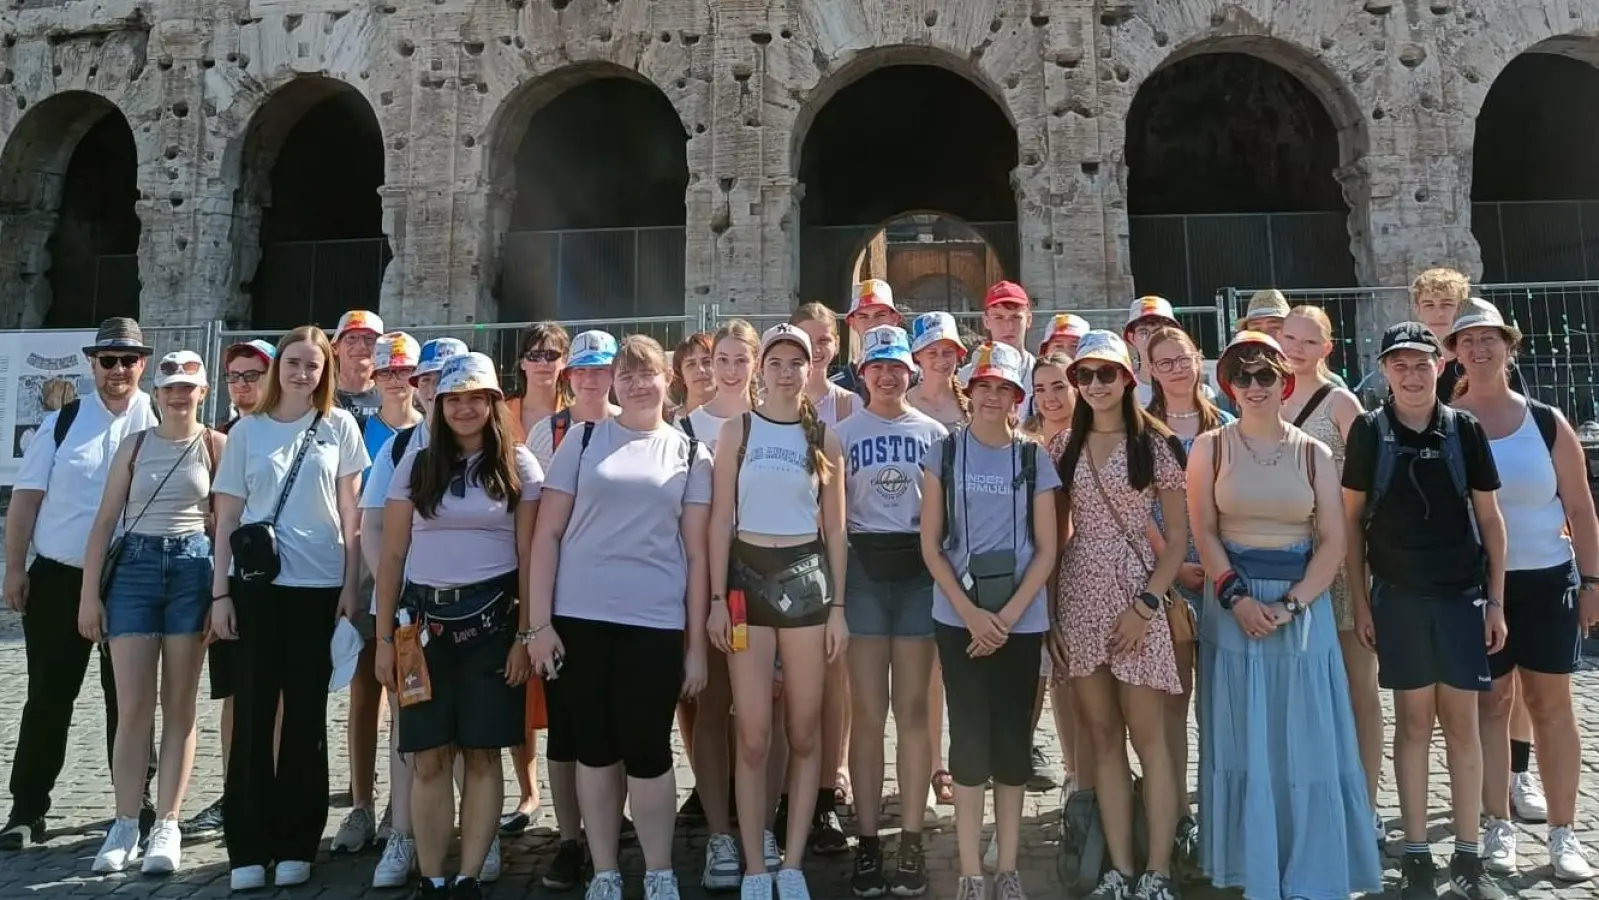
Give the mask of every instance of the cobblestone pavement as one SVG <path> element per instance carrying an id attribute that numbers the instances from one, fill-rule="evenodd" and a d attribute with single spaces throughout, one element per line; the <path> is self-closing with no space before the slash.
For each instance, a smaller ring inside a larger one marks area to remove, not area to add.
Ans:
<path id="1" fill-rule="evenodd" d="M 160 880 L 133 874 L 97 878 L 88 872 L 113 810 L 104 757 L 98 680 L 89 677 L 78 703 L 66 769 L 56 791 L 48 845 L 0 857 L 0 898 L 102 896 L 134 898 L 204 898 L 228 896 L 228 872 L 220 841 L 192 842 L 185 847 L 183 872 Z M 1061 897 L 1053 862 L 1057 844 L 1057 793 L 1029 793 L 1025 812 L 1023 877 L 1033 897 Z M 551 895 L 535 882 L 554 852 L 553 814 L 546 812 L 530 831 L 505 845 L 505 876 L 487 892 L 494 900 Z M 330 859 L 323 852 L 309 885 L 256 896 L 345 900 L 365 897 L 400 898 L 404 892 L 371 890 L 368 885 L 376 854 Z M 19 725 L 26 670 L 18 618 L 0 611 L 0 682 L 10 686 L 0 704 L 0 771 L 8 774 Z M 1529 900 L 1599 896 L 1599 885 L 1563 886 L 1551 880 L 1543 848 L 1544 826 L 1521 826 L 1522 874 L 1505 884 L 1515 896 Z M 217 797 L 221 784 L 216 702 L 201 701 L 199 752 L 185 815 L 199 809 Z M 933 898 L 953 896 L 955 864 L 954 831 L 950 808 L 943 806 L 926 839 Z M 1589 847 L 1599 848 L 1599 745 L 1587 737 L 1578 828 Z M 1577 677 L 1575 687 L 1579 726 L 1585 737 L 1599 732 L 1599 643 L 1590 642 L 1589 669 Z M 807 868 L 813 896 L 830 900 L 848 897 L 849 856 L 809 862 Z M 707 897 L 697 884 L 706 835 L 700 830 L 678 837 L 675 859 L 685 900 Z M 342 789 L 347 773 L 342 744 L 345 694 L 332 703 L 330 742 L 334 749 L 335 791 Z M 1434 848 L 1441 858 L 1448 852 L 1447 795 L 1437 777 L 1432 794 Z M 629 898 L 642 895 L 642 860 L 635 848 L 623 851 Z M 1389 765 L 1385 772 L 1380 810 L 1392 829 L 1399 813 Z M 1241 895 L 1208 888 L 1190 888 L 1183 895 L 1194 900 Z M 677 774 L 681 794 L 693 781 L 681 754 Z M 1433 771 L 1443 772 L 1442 738 L 1435 747 Z M 326 837 L 331 838 L 344 811 L 333 809 Z M 1059 755 L 1050 739 L 1047 754 L 1058 767 Z M 1398 869 L 1389 862 L 1388 883 L 1394 883 Z M 892 849 L 894 831 L 884 829 L 885 843 Z M 379 787 L 379 804 L 388 793 L 384 783 Z M 896 792 L 890 770 L 888 794 Z M 886 753 L 892 770 L 893 751 Z M 514 782 L 506 790 L 514 798 Z"/>

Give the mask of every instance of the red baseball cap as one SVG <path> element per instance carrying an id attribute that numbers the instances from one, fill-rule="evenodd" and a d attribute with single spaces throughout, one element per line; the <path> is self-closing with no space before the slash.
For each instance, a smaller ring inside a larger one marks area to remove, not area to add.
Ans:
<path id="1" fill-rule="evenodd" d="M 1018 284 L 1008 281 L 1001 281 L 990 288 L 987 292 L 984 299 L 984 310 L 988 309 L 998 305 L 1018 305 L 1026 307 L 1031 307 L 1031 301 L 1024 289 Z"/>

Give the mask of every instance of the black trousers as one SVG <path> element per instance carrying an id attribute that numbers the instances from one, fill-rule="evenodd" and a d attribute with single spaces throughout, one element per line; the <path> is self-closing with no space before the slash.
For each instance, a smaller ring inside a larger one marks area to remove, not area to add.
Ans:
<path id="1" fill-rule="evenodd" d="M 991 777 L 998 785 L 1023 786 L 1032 776 L 1032 709 L 1038 683 L 1043 633 L 1011 634 L 1001 649 L 986 657 L 971 658 L 966 651 L 971 639 L 968 630 L 935 623 L 935 641 L 943 672 L 950 739 L 948 763 L 955 784 L 972 787 L 984 785 Z"/>
<path id="2" fill-rule="evenodd" d="M 234 653 L 236 687 L 231 756 L 224 789 L 225 842 L 231 868 L 285 861 L 314 861 L 328 816 L 329 772 L 326 711 L 332 667 L 330 648 L 340 590 L 336 588 L 254 587 L 233 579 L 231 586 L 239 638 Z M 274 723 L 280 694 L 283 707 L 281 743 L 276 760 L 273 754 Z"/>
<path id="3" fill-rule="evenodd" d="M 105 647 L 93 645 L 78 633 L 77 620 L 83 570 L 39 556 L 30 567 L 28 601 L 22 618 L 28 675 L 27 689 L 9 787 L 13 802 L 11 816 L 16 821 L 29 822 L 44 816 L 51 809 L 51 794 L 63 767 L 75 703 L 82 686 L 92 649 L 98 653 L 100 681 L 104 695 L 108 770 L 118 722 L 117 699 L 111 658 Z M 153 746 L 145 781 L 145 807 L 149 807 L 150 782 L 154 779 L 157 765 Z"/>

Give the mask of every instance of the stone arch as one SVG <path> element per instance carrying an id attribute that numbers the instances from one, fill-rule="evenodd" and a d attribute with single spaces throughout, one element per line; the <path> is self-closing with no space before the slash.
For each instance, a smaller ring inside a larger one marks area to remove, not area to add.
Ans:
<path id="1" fill-rule="evenodd" d="M 90 91 L 68 91 L 48 97 L 26 111 L 11 132 L 0 155 L 0 298 L 0 327 L 91 326 L 105 315 L 137 315 L 139 288 L 137 256 L 140 225 L 137 212 L 137 148 L 127 119 L 111 100 Z"/>
<path id="2" fill-rule="evenodd" d="M 1568 35 L 1537 42 L 1507 61 L 1484 91 L 1474 127 L 1470 191 L 1473 233 L 1482 252 L 1482 283 L 1599 280 L 1599 170 L 1593 166 L 1591 149 L 1599 137 L 1599 38 Z"/>
<path id="3" fill-rule="evenodd" d="M 1000 252 L 1006 272 L 1020 271 L 1017 235 L 1018 205 L 1014 178 L 1020 155 L 1017 125 L 1001 93 L 977 71 L 940 51 L 910 47 L 892 47 L 858 55 L 818 85 L 805 102 L 794 126 L 792 156 L 796 180 L 800 181 L 800 298 L 843 308 L 860 249 L 888 222 L 911 211 L 930 210 L 970 224 Z M 861 140 L 875 133 L 881 140 Z"/>
<path id="4" fill-rule="evenodd" d="M 241 138 L 228 147 L 224 170 L 236 174 L 234 198 L 234 256 L 238 290 L 226 314 L 229 319 L 269 330 L 310 322 L 331 328 L 342 309 L 355 308 L 379 309 L 384 272 L 393 255 L 383 229 L 382 202 L 378 192 L 385 180 L 385 147 L 381 123 L 365 94 L 347 82 L 318 74 L 289 79 L 260 99 Z"/>
<path id="5" fill-rule="evenodd" d="M 557 318 L 603 318 L 681 314 L 684 296 L 686 193 L 690 178 L 687 158 L 689 133 L 676 106 L 654 81 L 634 70 L 605 61 L 570 65 L 524 83 L 495 112 L 485 133 L 485 174 L 489 187 L 492 293 L 501 320 Z"/>
<path id="6" fill-rule="evenodd" d="M 1273 39 L 1242 37 L 1200 40 L 1178 48 L 1142 81 L 1128 109 L 1123 163 L 1129 218 L 1129 257 L 1137 292 L 1162 294 L 1180 305 L 1209 305 L 1222 287 L 1351 287 L 1357 283 L 1357 257 L 1365 251 L 1364 213 L 1347 188 L 1370 147 L 1357 100 L 1329 70 L 1292 45 Z M 1205 334 L 1206 345 L 1219 344 L 1226 336 Z"/>

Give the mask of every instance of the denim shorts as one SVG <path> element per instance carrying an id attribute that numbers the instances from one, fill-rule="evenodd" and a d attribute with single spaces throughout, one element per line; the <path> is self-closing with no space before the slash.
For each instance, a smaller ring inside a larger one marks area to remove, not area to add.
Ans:
<path id="1" fill-rule="evenodd" d="M 177 537 L 164 537 L 128 534 L 122 542 L 115 569 L 105 598 L 107 638 L 132 635 L 163 636 L 201 634 L 209 612 L 213 570 L 212 547 L 209 537 L 203 533 Z"/>
<path id="2" fill-rule="evenodd" d="M 845 610 L 846 623 L 851 634 L 860 637 L 913 638 L 931 638 L 934 633 L 932 613 L 933 583 L 931 576 L 926 573 L 902 582 L 876 582 L 867 575 L 855 549 L 850 548 L 846 573 Z"/>

